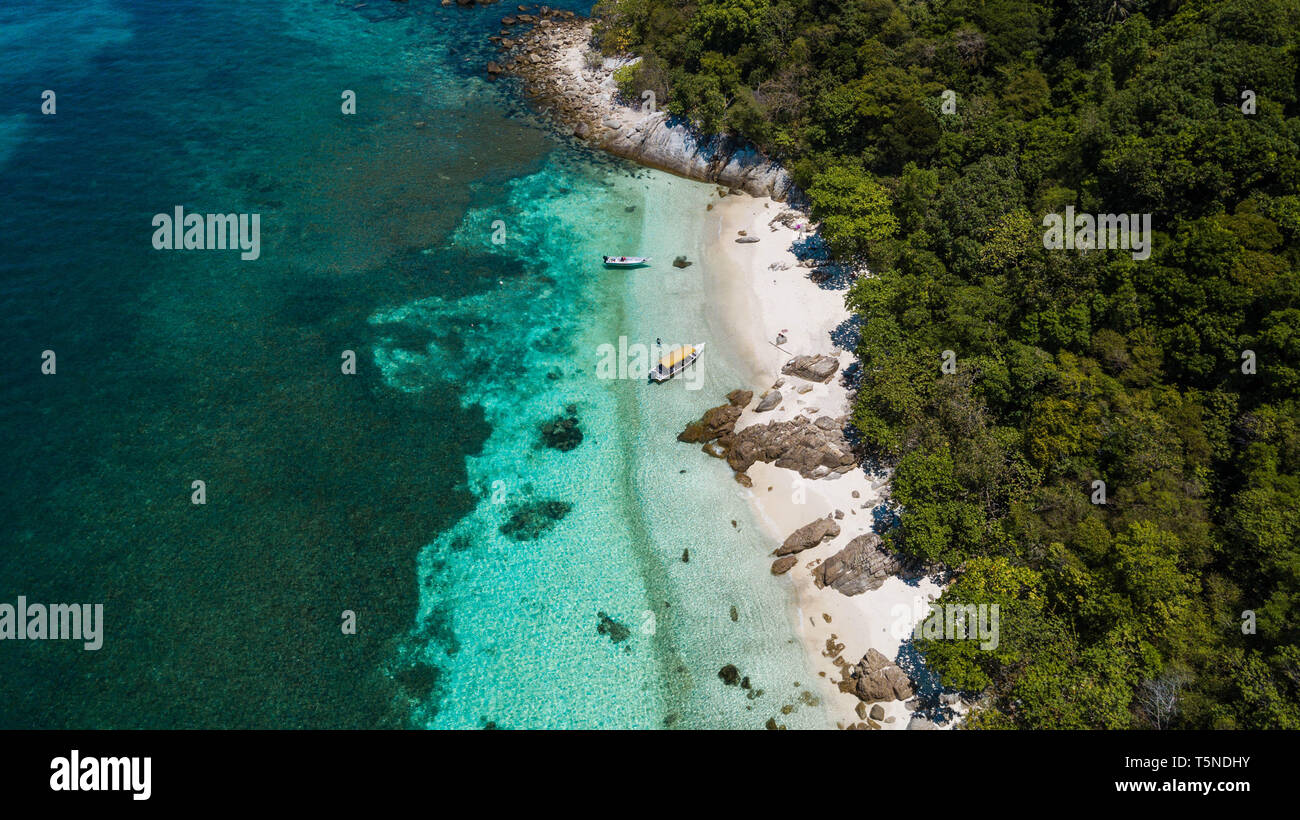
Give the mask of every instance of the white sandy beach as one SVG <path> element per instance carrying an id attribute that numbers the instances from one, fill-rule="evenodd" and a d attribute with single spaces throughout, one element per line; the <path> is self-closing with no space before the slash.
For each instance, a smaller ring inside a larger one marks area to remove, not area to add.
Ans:
<path id="1" fill-rule="evenodd" d="M 806 480 L 793 471 L 757 461 L 748 471 L 753 483 L 748 496 L 775 549 L 794 529 L 841 510 L 840 536 L 799 554 L 799 563 L 784 576 L 771 576 L 770 583 L 793 584 L 803 642 L 832 718 L 845 727 L 863 724 L 857 696 L 838 690 L 844 664 L 857 664 L 871 647 L 895 661 L 902 642 L 926 607 L 917 604 L 939 597 L 942 588 L 925 578 L 913 585 L 891 576 L 881 588 L 852 597 L 815 586 L 811 570 L 871 527 L 871 512 L 889 492 L 886 478 L 870 479 L 860 467 L 834 479 Z M 809 268 L 799 266 L 791 247 L 809 226 L 806 216 L 791 221 L 801 229 L 770 223 L 788 207 L 777 200 L 737 192 L 714 199 L 714 207 L 703 215 L 707 235 L 715 237 L 704 261 L 710 295 L 728 344 L 743 360 L 732 364 L 750 380 L 736 387 L 754 390 L 755 400 L 781 377 L 780 368 L 794 355 L 835 354 L 842 370 L 854 361 L 853 352 L 834 349 L 830 332 L 851 316 L 843 303 L 844 291 L 822 288 L 808 278 Z M 589 47 L 590 23 L 580 21 L 551 27 L 540 39 L 546 43 L 540 72 L 521 60 L 532 88 L 561 106 L 560 117 L 605 150 L 614 150 L 617 134 L 640 133 L 657 115 L 618 102 L 611 73 L 626 60 L 607 59 L 600 68 L 587 67 L 584 56 Z M 747 408 L 735 428 L 788 419 L 798 414 L 840 416 L 850 413 L 850 398 L 838 375 L 825 385 L 785 376 L 782 405 L 761 415 Z M 886 714 L 880 728 L 905 728 L 911 715 L 900 700 L 881 704 Z M 736 243 L 741 231 L 760 240 L 755 243 Z M 912 614 L 900 620 L 894 610 L 900 606 Z M 779 332 L 787 338 L 779 349 L 774 343 Z"/>
<path id="2" fill-rule="evenodd" d="M 785 397 L 778 409 L 760 414 L 752 411 L 759 395 L 781 378 L 780 367 L 794 355 L 837 354 L 842 369 L 854 361 L 851 351 L 834 350 L 830 332 L 851 315 L 843 303 L 844 291 L 823 289 L 807 277 L 809 269 L 799 266 L 790 245 L 800 238 L 800 231 L 768 223 L 787 207 L 781 202 L 741 194 L 722 197 L 708 214 L 709 230 L 718 236 L 708 267 L 717 303 L 732 334 L 731 344 L 749 359 L 755 399 L 736 425 L 737 431 L 749 425 L 790 419 L 798 414 L 840 416 L 849 413 L 850 398 L 838 375 L 825 385 L 787 376 L 782 391 Z M 871 510 L 886 497 L 887 480 L 869 477 L 860 467 L 836 480 L 804 480 L 794 471 L 757 461 L 748 472 L 753 481 L 750 502 L 776 548 L 794 529 L 841 510 L 840 536 L 799 554 L 799 563 L 784 576 L 773 576 L 772 583 L 793 584 L 798 602 L 802 639 L 832 715 L 845 726 L 861 723 L 858 697 L 838 690 L 842 664 L 856 664 L 871 647 L 895 660 L 903 639 L 918 619 L 910 614 L 900 627 L 895 606 L 915 612 L 915 599 L 937 598 L 943 590 L 927 578 L 912 586 L 893 576 L 879 589 L 850 597 L 830 588 L 817 589 L 810 570 L 872 526 Z M 882 703 L 886 715 L 881 728 L 905 729 L 911 714 L 900 701 Z M 736 243 L 740 230 L 761 239 L 756 243 Z M 779 331 L 788 339 L 779 349 L 773 344 Z"/>

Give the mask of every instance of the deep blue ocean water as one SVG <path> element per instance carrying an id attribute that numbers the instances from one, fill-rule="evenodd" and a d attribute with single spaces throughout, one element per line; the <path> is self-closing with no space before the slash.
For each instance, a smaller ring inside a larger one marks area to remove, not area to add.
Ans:
<path id="1" fill-rule="evenodd" d="M 699 218 L 712 189 L 601 157 L 547 129 L 509 82 L 490 83 L 483 73 L 503 6 L 467 10 L 422 0 L 244 2 L 101 0 L 63 7 L 23 0 L 0 5 L 0 429 L 3 457 L 0 601 L 104 602 L 105 648 L 89 653 L 73 642 L 0 642 L 0 727 L 198 727 L 759 726 L 808 679 L 786 593 L 766 579 L 765 549 L 726 467 L 672 440 L 677 430 L 745 379 L 728 362 L 723 338 L 698 390 L 595 378 L 596 349 L 619 338 L 694 341 L 713 333 L 700 267 L 615 277 L 590 262 L 603 252 L 703 255 Z M 247 262 L 232 250 L 155 250 L 151 218 L 180 206 L 193 213 L 260 213 L 261 257 Z M 541 424 L 572 415 L 585 437 L 568 452 L 543 446 Z M 755 698 L 717 681 L 718 667 L 735 662 L 766 694 Z M 783 723 L 820 726 L 825 716 L 806 703 Z M 192 481 L 206 482 L 206 505 L 191 504 Z M 42 351 L 56 352 L 57 373 L 41 374 Z M 41 114 L 43 90 L 56 91 L 56 114 Z M 341 113 L 343 90 L 356 92 L 356 115 Z M 341 373 L 343 351 L 356 352 L 356 375 Z M 343 611 L 356 613 L 357 634 L 341 631 Z M 589 2 L 551 4 L 585 13 Z"/>

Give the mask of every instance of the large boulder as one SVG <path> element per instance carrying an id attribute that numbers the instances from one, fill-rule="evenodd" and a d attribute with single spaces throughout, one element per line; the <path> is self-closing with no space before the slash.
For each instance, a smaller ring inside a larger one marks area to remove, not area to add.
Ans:
<path id="1" fill-rule="evenodd" d="M 834 518 L 821 518 L 801 527 L 786 538 L 782 545 L 773 553 L 778 556 L 791 555 L 816 546 L 839 535 L 841 529 Z"/>
<path id="2" fill-rule="evenodd" d="M 748 390 L 736 389 L 726 395 L 730 405 L 744 408 L 752 400 L 753 392 Z"/>
<path id="3" fill-rule="evenodd" d="M 844 474 L 851 471 L 857 464 L 857 459 L 843 433 L 841 420 L 827 429 L 810 422 L 806 416 L 799 415 L 787 421 L 774 421 L 761 425 L 751 425 L 734 434 L 727 460 L 734 470 L 743 472 L 757 461 L 773 463 L 779 467 L 796 470 L 805 478 L 821 478 L 834 473 Z"/>
<path id="4" fill-rule="evenodd" d="M 811 356 L 801 355 L 790 359 L 782 368 L 782 374 L 790 375 L 810 381 L 825 383 L 829 382 L 839 367 L 838 359 L 828 355 L 815 355 Z"/>
<path id="5" fill-rule="evenodd" d="M 670 171 L 681 176 L 708 182 L 716 182 L 737 188 L 757 197 L 768 196 L 783 201 L 795 192 L 792 179 L 781 165 L 765 156 L 753 146 L 733 137 L 702 135 L 684 118 L 660 112 L 642 118 L 631 127 L 606 136 L 602 141 L 602 147 L 614 154 L 632 159 L 641 164 Z"/>
<path id="6" fill-rule="evenodd" d="M 724 448 L 730 445 L 732 431 L 744 408 L 752 398 L 752 391 L 737 389 L 728 394 L 728 404 L 709 409 L 700 420 L 692 423 L 676 437 L 679 441 L 690 443 L 707 443 L 718 439 Z"/>
<path id="7" fill-rule="evenodd" d="M 902 573 L 904 566 L 898 557 L 882 547 L 880 537 L 874 533 L 866 533 L 853 539 L 842 549 L 822 562 L 814 571 L 814 581 L 819 588 L 830 586 L 848 597 L 879 588 L 888 575 Z"/>
<path id="8" fill-rule="evenodd" d="M 729 438 L 733 428 L 742 413 L 743 408 L 728 405 L 724 405 L 707 410 L 701 419 L 688 425 L 677 437 L 678 441 L 689 443 L 706 443 L 725 437 Z"/>
<path id="9" fill-rule="evenodd" d="M 853 682 L 852 690 L 863 702 L 872 703 L 883 701 L 902 700 L 912 697 L 913 691 L 910 679 L 904 671 L 874 648 L 869 650 L 858 664 L 848 670 L 849 679 Z"/>

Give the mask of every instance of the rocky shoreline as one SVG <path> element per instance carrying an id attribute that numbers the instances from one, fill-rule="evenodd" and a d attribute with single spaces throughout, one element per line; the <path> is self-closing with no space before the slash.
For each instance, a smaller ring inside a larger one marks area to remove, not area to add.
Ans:
<path id="1" fill-rule="evenodd" d="M 591 45 L 592 21 L 569 12 L 542 6 L 534 12 L 503 16 L 501 32 L 491 37 L 504 53 L 501 60 L 488 62 L 488 76 L 517 75 L 542 112 L 553 117 L 563 130 L 609 153 L 677 175 L 783 201 L 799 197 L 786 170 L 744 142 L 730 137 L 701 135 L 685 121 L 639 103 L 635 107 L 620 99 L 613 75 L 616 70 L 635 61 L 629 58 L 600 58 Z"/>
<path id="2" fill-rule="evenodd" d="M 739 276 L 735 290 L 718 294 L 733 309 L 742 351 L 772 385 L 760 393 L 738 388 L 677 436 L 727 464 L 774 538 L 771 573 L 792 584 L 802 622 L 801 636 L 838 726 L 855 729 L 933 728 L 930 686 L 914 678 L 896 636 L 887 630 L 900 606 L 910 612 L 942 592 L 924 569 L 887 550 L 871 526 L 871 510 L 888 497 L 885 480 L 865 474 L 848 436 L 849 385 L 838 376 L 850 357 L 836 345 L 829 354 L 791 355 L 785 350 L 821 350 L 848 317 L 837 285 L 817 278 L 815 260 L 799 259 L 783 240 L 803 237 L 809 227 L 806 214 L 783 210 L 774 220 L 766 210 L 772 200 L 799 199 L 786 171 L 752 149 L 720 138 L 705 138 L 661 112 L 640 109 L 619 98 L 614 72 L 633 61 L 600 57 L 591 47 L 591 22 L 564 10 L 519 6 L 520 13 L 505 16 L 495 40 L 503 55 L 486 66 L 490 77 L 518 76 L 537 108 L 563 131 L 604 151 L 685 177 L 749 193 L 758 200 L 728 197 L 712 217 L 728 223 L 727 235 L 741 237 L 718 245 Z M 717 674 L 724 684 L 748 688 L 749 681 L 730 663 Z M 770 233 L 777 242 L 758 244 Z M 767 728 L 782 728 L 772 718 Z M 777 349 L 786 357 L 771 360 Z"/>
<path id="3" fill-rule="evenodd" d="M 859 468 L 859 459 L 844 435 L 847 417 L 797 415 L 786 420 L 751 424 L 738 431 L 734 429 L 753 401 L 752 413 L 766 413 L 782 407 L 781 387 L 795 396 L 808 392 L 798 382 L 828 383 L 840 364 L 833 355 L 793 356 L 781 369 L 783 376 L 754 403 L 754 391 L 738 389 L 727 395 L 727 403 L 707 410 L 700 419 L 688 425 L 676 438 L 683 443 L 701 444 L 704 453 L 727 461 L 737 482 L 748 488 L 754 485 L 747 471 L 759 460 L 797 473 L 805 479 L 835 480 Z M 832 682 L 840 692 L 856 696 L 855 721 L 840 725 L 852 729 L 880 729 L 895 722 L 897 715 L 886 716 L 885 705 L 898 700 L 910 712 L 920 708 L 916 686 L 905 670 L 872 647 L 857 662 L 845 659 L 846 644 L 831 634 L 821 654 L 829 659 L 842 678 Z M 879 535 L 870 530 L 857 535 L 833 553 L 807 564 L 815 590 L 851 597 L 879 589 L 890 576 L 910 581 L 934 572 L 936 567 L 919 567 L 886 549 Z M 772 576 L 786 575 L 797 567 L 806 552 L 838 540 L 846 513 L 840 509 L 815 519 L 792 532 L 773 551 Z M 931 722 L 914 713 L 906 725 L 910 729 L 935 728 Z"/>

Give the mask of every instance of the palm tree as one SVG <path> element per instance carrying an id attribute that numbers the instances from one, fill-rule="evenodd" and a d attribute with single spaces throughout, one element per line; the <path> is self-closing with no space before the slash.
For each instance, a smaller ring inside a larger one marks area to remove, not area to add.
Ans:
<path id="1" fill-rule="evenodd" d="M 1105 9 L 1105 17 L 1107 22 L 1111 23 L 1115 22 L 1117 17 L 1121 21 L 1127 18 L 1131 12 L 1135 0 L 1101 0 L 1102 7 Z"/>

